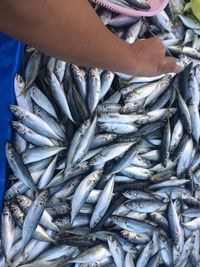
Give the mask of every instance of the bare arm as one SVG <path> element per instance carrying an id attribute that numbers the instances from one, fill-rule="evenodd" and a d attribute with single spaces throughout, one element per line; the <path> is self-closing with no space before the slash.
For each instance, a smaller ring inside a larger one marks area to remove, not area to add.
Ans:
<path id="1" fill-rule="evenodd" d="M 80 65 L 91 66 L 138 75 L 155 75 L 164 72 L 177 72 L 181 70 L 176 66 L 174 58 L 165 58 L 165 50 L 159 39 L 153 39 L 137 42 L 132 45 L 128 45 L 108 30 L 103 24 L 90 5 L 87 0 L 36 0 L 32 1 L 22 0 L 0 0 L 0 31 L 4 32 L 11 36 L 35 47 L 47 53 L 67 61 Z"/>

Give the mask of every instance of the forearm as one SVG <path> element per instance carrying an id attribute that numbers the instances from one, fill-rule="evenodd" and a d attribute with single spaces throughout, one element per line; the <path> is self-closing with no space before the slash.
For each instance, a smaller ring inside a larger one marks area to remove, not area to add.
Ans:
<path id="1" fill-rule="evenodd" d="M 135 63 L 134 62 L 134 51 L 130 47 L 104 27 L 104 26 L 90 5 L 87 0 L 36 0 L 32 1 L 22 0 L 0 0 L 0 30 L 17 39 L 22 40 L 26 43 L 32 45 L 40 50 L 62 59 L 79 65 L 92 66 L 117 71 L 134 74 Z"/>

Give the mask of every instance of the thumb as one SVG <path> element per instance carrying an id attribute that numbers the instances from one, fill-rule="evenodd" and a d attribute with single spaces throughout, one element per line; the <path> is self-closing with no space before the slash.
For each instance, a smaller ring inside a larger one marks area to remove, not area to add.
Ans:
<path id="1" fill-rule="evenodd" d="M 182 70 L 181 66 L 177 65 L 176 62 L 177 59 L 173 57 L 165 57 L 163 61 L 161 63 L 158 68 L 158 73 L 160 74 L 173 72 L 171 73 L 178 73 L 182 71 Z"/>

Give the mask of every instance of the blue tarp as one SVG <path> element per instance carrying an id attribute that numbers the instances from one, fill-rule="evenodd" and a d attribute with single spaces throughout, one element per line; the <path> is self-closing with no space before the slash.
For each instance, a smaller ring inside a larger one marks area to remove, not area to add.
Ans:
<path id="1" fill-rule="evenodd" d="M 0 210 L 2 206 L 3 194 L 6 186 L 7 168 L 5 152 L 5 143 L 7 140 L 11 140 L 12 136 L 10 121 L 12 120 L 12 116 L 8 108 L 9 104 L 14 103 L 15 101 L 13 83 L 14 77 L 16 73 L 20 72 L 22 59 L 23 44 L 17 41 L 10 38 L 3 34 L 0 34 Z"/>

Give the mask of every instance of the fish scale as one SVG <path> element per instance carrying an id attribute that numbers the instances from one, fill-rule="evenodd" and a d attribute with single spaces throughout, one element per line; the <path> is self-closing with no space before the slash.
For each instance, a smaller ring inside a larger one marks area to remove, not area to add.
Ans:
<path id="1" fill-rule="evenodd" d="M 124 266 L 129 267 L 171 266 L 198 266 L 200 255 L 199 249 L 200 211 L 199 191 L 200 187 L 199 135 L 200 72 L 199 47 L 200 23 L 183 12 L 185 0 L 170 0 L 169 7 L 154 18 L 133 18 L 115 14 L 103 8 L 97 8 L 96 12 L 115 34 L 131 42 L 137 39 L 148 39 L 152 33 L 161 39 L 184 68 L 180 74 L 164 74 L 154 77 L 134 77 L 130 75 L 94 68 L 85 68 L 49 57 L 30 47 L 25 48 L 25 56 L 29 59 L 25 65 L 25 75 L 16 74 L 14 81 L 17 106 L 11 106 L 11 110 L 20 118 L 20 122 L 13 122 L 14 129 L 22 138 L 16 139 L 12 145 L 7 144 L 8 163 L 10 164 L 8 189 L 5 194 L 4 215 L 6 210 L 10 216 L 2 218 L 1 235 L 1 245 L 4 256 L 0 258 L 0 266 L 4 267 L 11 260 L 16 267 L 49 266 L 68 265 L 74 267 Z M 146 0 L 111 0 L 118 4 L 132 5 L 145 4 Z M 18 206 L 20 199 L 30 198 L 25 214 Z M 36 205 L 41 194 L 40 189 L 49 191 L 49 198 Z M 41 58 L 45 59 L 41 67 L 40 62 Z M 21 142 L 24 136 L 27 142 Z M 24 256 L 20 253 L 24 249 Z"/>

